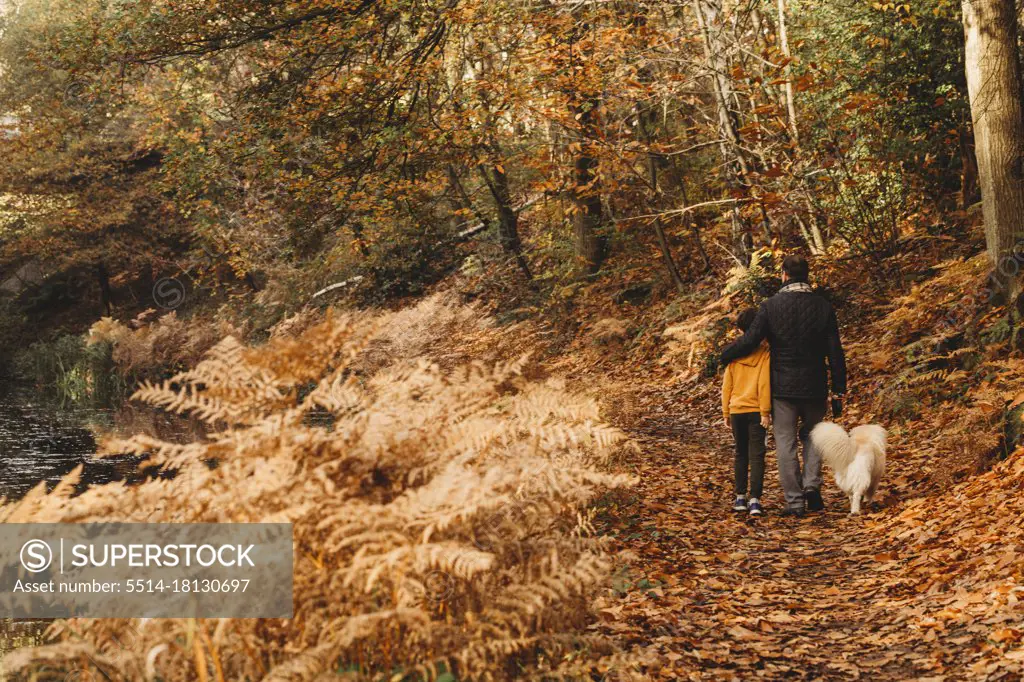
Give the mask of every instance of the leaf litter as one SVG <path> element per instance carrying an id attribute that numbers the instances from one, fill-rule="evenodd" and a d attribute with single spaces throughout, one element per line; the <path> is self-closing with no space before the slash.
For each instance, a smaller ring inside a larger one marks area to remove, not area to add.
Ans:
<path id="1" fill-rule="evenodd" d="M 748 679 L 998 680 L 1021 679 L 1024 669 L 1022 582 L 1024 454 L 1017 452 L 988 472 L 959 483 L 936 497 L 921 472 L 933 452 L 904 447 L 897 437 L 890 452 L 890 468 L 881 493 L 882 505 L 859 517 L 848 516 L 848 501 L 824 471 L 826 511 L 799 519 L 782 518 L 773 447 L 769 450 L 764 499 L 769 514 L 758 520 L 731 511 L 732 451 L 728 434 L 698 406 L 712 397 L 716 386 L 679 386 L 649 378 L 620 388 L 615 398 L 621 424 L 640 447 L 634 466 L 642 481 L 634 491 L 611 500 L 602 510 L 601 531 L 616 538 L 623 563 L 621 586 L 598 606 L 603 618 L 592 627 L 651 655 L 655 663 L 643 671 L 656 679 Z"/>

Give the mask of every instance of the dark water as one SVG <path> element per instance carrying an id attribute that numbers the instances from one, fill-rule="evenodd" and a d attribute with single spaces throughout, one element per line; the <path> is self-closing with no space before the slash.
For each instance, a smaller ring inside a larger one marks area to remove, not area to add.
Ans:
<path id="1" fill-rule="evenodd" d="M 140 457 L 122 455 L 111 458 L 95 456 L 98 436 L 105 434 L 125 436 L 141 432 L 175 441 L 194 436 L 197 426 L 179 418 L 142 406 L 92 407 L 75 404 L 62 404 L 42 391 L 31 387 L 0 384 L 0 496 L 10 500 L 20 498 L 44 480 L 49 489 L 77 466 L 84 465 L 79 489 L 116 480 L 140 480 L 145 474 L 139 471 Z M 47 621 L 0 619 L 0 655 L 19 647 L 40 643 Z"/>
<path id="2" fill-rule="evenodd" d="M 130 404 L 115 408 L 62 404 L 39 390 L 29 387 L 0 385 L 0 495 L 9 499 L 20 498 L 43 480 L 51 486 L 80 464 L 84 465 L 80 488 L 117 480 L 134 480 L 142 477 L 137 467 L 141 458 L 126 456 L 100 458 L 95 456 L 98 436 L 109 433 L 122 436 L 140 432 L 176 441 L 193 436 L 197 426 L 179 418 L 141 406 Z"/>

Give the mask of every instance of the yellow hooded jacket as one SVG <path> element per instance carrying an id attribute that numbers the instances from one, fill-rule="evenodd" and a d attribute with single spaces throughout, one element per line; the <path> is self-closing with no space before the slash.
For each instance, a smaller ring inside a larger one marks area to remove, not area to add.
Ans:
<path id="1" fill-rule="evenodd" d="M 731 414 L 758 412 L 762 415 L 769 415 L 771 411 L 770 382 L 769 376 L 770 360 L 770 352 L 766 342 L 762 342 L 760 346 L 750 355 L 738 359 L 726 366 L 722 390 L 722 403 L 723 413 L 726 418 Z"/>

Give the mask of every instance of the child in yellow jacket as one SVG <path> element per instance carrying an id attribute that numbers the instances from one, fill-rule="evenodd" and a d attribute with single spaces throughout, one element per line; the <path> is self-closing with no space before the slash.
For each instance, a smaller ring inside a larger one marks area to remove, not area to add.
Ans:
<path id="1" fill-rule="evenodd" d="M 732 509 L 738 512 L 748 511 L 753 517 L 764 513 L 760 502 L 763 486 L 766 446 L 766 430 L 770 423 L 771 404 L 769 371 L 770 365 L 770 356 L 767 342 L 762 342 L 761 346 L 752 353 L 729 364 L 725 370 L 722 392 L 722 406 L 726 425 L 732 429 L 735 441 L 734 477 L 736 497 Z M 737 316 L 736 324 L 744 333 L 756 317 L 756 309 L 750 308 L 744 310 Z M 750 499 L 748 505 L 748 464 L 750 483 Z"/>

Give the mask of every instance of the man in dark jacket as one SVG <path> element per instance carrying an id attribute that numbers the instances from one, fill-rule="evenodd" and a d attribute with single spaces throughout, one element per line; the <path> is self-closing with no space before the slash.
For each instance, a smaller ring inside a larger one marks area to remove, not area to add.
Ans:
<path id="1" fill-rule="evenodd" d="M 846 367 L 835 314 L 829 302 L 823 297 L 812 292 L 808 282 L 809 266 L 804 256 L 790 255 L 782 262 L 782 289 L 761 305 L 752 324 L 740 339 L 724 349 L 720 358 L 723 365 L 753 352 L 765 338 L 770 346 L 770 379 L 778 468 L 786 502 L 783 515 L 801 515 L 806 510 L 818 511 L 824 508 L 821 496 L 821 458 L 808 441 L 809 432 L 826 414 L 830 373 L 834 411 L 839 411 L 846 386 Z M 797 454 L 798 435 L 804 451 L 802 472 Z"/>

